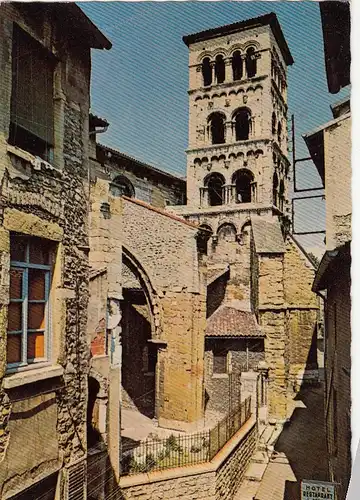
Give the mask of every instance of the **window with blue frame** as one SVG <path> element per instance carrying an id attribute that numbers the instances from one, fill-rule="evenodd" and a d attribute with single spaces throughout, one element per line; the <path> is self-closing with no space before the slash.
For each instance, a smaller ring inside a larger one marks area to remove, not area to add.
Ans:
<path id="1" fill-rule="evenodd" d="M 52 248 L 48 241 L 40 238 L 12 234 L 10 242 L 10 298 L 8 312 L 7 351 L 7 363 L 8 369 L 21 367 L 40 362 L 48 361 L 50 357 L 49 299 L 51 278 L 51 258 Z"/>

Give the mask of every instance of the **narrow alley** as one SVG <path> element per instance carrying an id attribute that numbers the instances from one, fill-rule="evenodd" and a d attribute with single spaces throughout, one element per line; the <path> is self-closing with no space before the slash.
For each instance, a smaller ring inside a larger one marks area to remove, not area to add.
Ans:
<path id="1" fill-rule="evenodd" d="M 277 439 L 272 454 L 270 449 L 270 459 L 267 466 L 254 462 L 250 466 L 246 474 L 246 479 L 234 500 L 298 500 L 300 496 L 301 479 L 328 480 L 327 473 L 327 462 L 326 449 L 324 445 L 326 441 L 323 414 L 324 399 L 323 384 L 320 385 L 301 389 L 294 401 L 294 409 L 290 420 Z"/>

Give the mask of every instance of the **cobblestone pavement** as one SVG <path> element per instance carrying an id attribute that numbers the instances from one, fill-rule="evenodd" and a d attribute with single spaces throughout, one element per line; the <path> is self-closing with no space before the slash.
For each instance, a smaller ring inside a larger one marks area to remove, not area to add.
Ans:
<path id="1" fill-rule="evenodd" d="M 275 446 L 275 451 L 270 462 L 267 467 L 260 483 L 247 481 L 238 492 L 234 500 L 299 500 L 301 479 L 328 480 L 323 403 L 324 398 L 323 387 L 318 387 L 311 387 L 301 390 L 294 402 L 295 406 L 290 422 L 283 430 Z"/>

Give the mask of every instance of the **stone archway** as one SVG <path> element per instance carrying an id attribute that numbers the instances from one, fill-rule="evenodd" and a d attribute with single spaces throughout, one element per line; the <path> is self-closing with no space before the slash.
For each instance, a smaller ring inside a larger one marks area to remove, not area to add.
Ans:
<path id="1" fill-rule="evenodd" d="M 159 394 L 158 377 L 158 341 L 161 336 L 161 311 L 156 293 L 145 270 L 133 254 L 123 247 L 123 294 L 121 327 L 122 331 L 122 378 L 123 406 L 136 410 L 148 417 L 153 418 L 157 415 L 157 410 Z"/>
<path id="2" fill-rule="evenodd" d="M 108 397 L 108 391 L 106 379 L 101 376 L 94 368 L 91 368 L 88 377 L 88 392 L 87 415 L 87 441 L 89 449 L 95 447 L 100 443 L 104 441 L 106 433 L 106 421 Z"/>

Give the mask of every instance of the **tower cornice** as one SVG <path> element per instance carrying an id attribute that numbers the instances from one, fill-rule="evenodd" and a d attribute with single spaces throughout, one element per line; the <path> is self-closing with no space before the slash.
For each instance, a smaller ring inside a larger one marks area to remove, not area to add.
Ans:
<path id="1" fill-rule="evenodd" d="M 196 148 L 190 148 L 186 150 L 186 153 L 202 153 L 207 154 L 205 153 L 217 151 L 229 154 L 235 149 L 237 150 L 243 148 L 247 149 L 249 145 L 250 146 L 258 144 L 268 145 L 273 141 L 268 138 L 256 138 L 237 142 L 220 144 L 210 144 L 207 146 L 203 146 Z"/>
<path id="2" fill-rule="evenodd" d="M 233 89 L 237 86 L 234 85 L 234 81 L 229 81 L 231 82 L 226 82 L 205 87 L 200 87 L 193 89 L 188 89 L 188 94 L 191 95 L 198 92 L 206 93 L 210 91 L 219 90 L 230 88 Z M 236 84 L 240 87 L 249 84 L 254 84 L 262 81 L 270 77 L 267 75 L 261 75 L 256 77 L 239 80 Z"/>
<path id="3" fill-rule="evenodd" d="M 183 37 L 183 41 L 188 47 L 194 43 L 232 34 L 235 33 L 268 25 L 270 26 L 287 65 L 292 65 L 294 61 L 275 13 L 270 13 L 265 15 L 250 19 L 219 27 L 188 35 Z"/>

